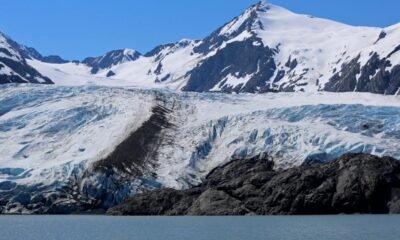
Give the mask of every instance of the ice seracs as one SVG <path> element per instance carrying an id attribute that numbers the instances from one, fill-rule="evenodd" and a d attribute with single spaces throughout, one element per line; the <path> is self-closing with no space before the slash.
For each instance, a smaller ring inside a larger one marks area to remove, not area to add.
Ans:
<path id="1" fill-rule="evenodd" d="M 56 199 L 61 203 L 78 200 L 88 204 L 95 198 L 99 206 L 111 206 L 118 203 L 128 196 L 149 188 L 170 187 L 181 189 L 198 184 L 212 169 L 237 157 L 244 158 L 256 156 L 264 152 L 273 158 L 277 168 L 287 168 L 301 164 L 306 160 L 318 159 L 327 161 L 348 152 L 369 153 L 380 156 L 387 155 L 400 159 L 400 121 L 397 117 L 400 113 L 400 101 L 398 97 L 364 93 L 287 93 L 248 95 L 232 95 L 213 93 L 176 93 L 172 91 L 90 86 L 71 87 L 55 86 L 25 86 L 1 85 L 0 90 L 0 153 L 0 189 L 8 191 L 0 193 L 0 199 L 10 203 L 8 212 L 12 209 L 38 208 L 36 199 Z M 140 172 L 131 171 L 129 164 L 117 158 L 107 163 L 110 168 L 105 172 L 96 166 L 115 151 L 125 152 L 118 146 L 138 131 L 148 131 L 152 129 L 141 129 L 147 122 L 156 120 L 160 114 L 164 115 L 160 132 L 150 138 L 145 134 L 136 134 L 138 142 L 150 142 L 149 149 L 144 156 L 134 159 L 131 164 L 139 164 Z M 15 205 L 27 188 L 32 196 L 32 200 L 26 200 L 20 205 Z M 75 202 L 72 206 L 80 206 Z"/>

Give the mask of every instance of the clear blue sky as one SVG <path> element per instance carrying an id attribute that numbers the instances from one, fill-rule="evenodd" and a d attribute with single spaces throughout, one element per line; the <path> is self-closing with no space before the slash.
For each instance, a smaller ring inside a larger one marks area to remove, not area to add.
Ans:
<path id="1" fill-rule="evenodd" d="M 150 50 L 157 45 L 177 41 L 183 38 L 197 39 L 202 38 L 226 22 L 238 15 L 258 0 L 92 0 L 1 0 L 0 31 L 7 33 L 15 40 L 26 45 L 34 47 L 45 55 L 50 54 L 57 54 L 67 59 L 81 59 L 88 56 L 94 56 L 102 54 L 107 51 L 126 47 L 136 49 L 144 53 Z M 395 23 L 400 22 L 400 0 L 270 0 L 271 3 L 285 7 L 293 11 L 331 19 L 349 24 L 384 27 Z"/>

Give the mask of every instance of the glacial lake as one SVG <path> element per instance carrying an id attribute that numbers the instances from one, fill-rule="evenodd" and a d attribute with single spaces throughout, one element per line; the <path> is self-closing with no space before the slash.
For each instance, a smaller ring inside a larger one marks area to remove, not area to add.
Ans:
<path id="1" fill-rule="evenodd" d="M 284 216 L 270 217 L 119 217 L 97 216 L 0 216 L 0 223 L 1 229 L 0 240 L 111 240 L 151 240 L 155 239 L 170 240 L 264 240 L 275 239 L 284 240 L 288 239 L 305 240 L 387 240 L 400 239 L 400 216 L 369 216 L 359 216 Z"/>

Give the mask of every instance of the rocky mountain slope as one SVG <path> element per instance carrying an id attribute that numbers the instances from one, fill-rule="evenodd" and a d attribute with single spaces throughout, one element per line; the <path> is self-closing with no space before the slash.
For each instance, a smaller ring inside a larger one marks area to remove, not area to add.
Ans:
<path id="1" fill-rule="evenodd" d="M 253 93 L 266 92 L 284 92 L 301 91 L 312 92 L 321 91 L 344 92 L 359 91 L 393 95 L 399 93 L 400 85 L 400 25 L 394 25 L 386 28 L 356 27 L 306 15 L 297 14 L 283 8 L 261 1 L 248 9 L 242 14 L 201 40 L 183 40 L 175 43 L 158 46 L 151 51 L 143 55 L 134 50 L 127 49 L 112 51 L 100 57 L 88 58 L 81 62 L 64 62 L 59 59 L 52 62 L 33 54 L 28 63 L 42 74 L 48 77 L 58 85 L 82 85 L 87 84 L 135 86 L 150 88 L 168 88 L 176 90 L 202 92 L 249 92 Z"/>
<path id="2" fill-rule="evenodd" d="M 13 41 L 8 37 L 0 32 L 0 84 L 11 83 L 30 83 L 51 84 L 52 82 L 49 78 L 44 76 L 31 66 L 27 63 L 22 46 Z"/>
<path id="3" fill-rule="evenodd" d="M 109 210 L 108 214 L 123 215 L 231 215 L 312 214 L 371 213 L 375 214 L 392 213 L 400 213 L 400 162 L 395 159 L 386 157 L 380 158 L 370 155 L 356 154 L 348 154 L 328 163 L 310 162 L 301 166 L 282 171 L 274 171 L 273 162 L 265 158 L 255 158 L 244 160 L 236 160 L 213 170 L 206 178 L 205 182 L 199 186 L 183 191 L 168 189 L 164 189 L 137 195 L 130 199 L 125 200 L 122 204 Z"/>
<path id="4" fill-rule="evenodd" d="M 110 51 L 103 56 L 95 57 L 90 57 L 83 60 L 82 63 L 92 68 L 91 71 L 92 74 L 95 74 L 102 70 L 111 68 L 115 65 L 123 64 L 123 63 L 137 60 L 141 55 L 140 53 L 134 50 L 130 49 L 122 49 L 118 50 Z M 107 74 L 106 77 L 110 77 L 113 76 L 111 69 Z"/>

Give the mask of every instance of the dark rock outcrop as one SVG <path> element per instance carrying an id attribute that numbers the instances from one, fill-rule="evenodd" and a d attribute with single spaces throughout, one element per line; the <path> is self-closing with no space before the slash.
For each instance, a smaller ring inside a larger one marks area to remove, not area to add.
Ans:
<path id="1" fill-rule="evenodd" d="M 109 68 L 115 65 L 130 61 L 134 61 L 138 59 L 142 55 L 138 52 L 133 50 L 121 49 L 119 50 L 114 50 L 106 53 L 105 55 L 97 57 L 90 57 L 86 58 L 81 62 L 92 68 L 91 72 L 92 74 L 96 74 L 101 70 Z"/>
<path id="2" fill-rule="evenodd" d="M 0 69 L 7 67 L 14 72 L 10 74 L 0 74 L 0 84 L 15 83 L 25 83 L 48 84 L 54 84 L 49 78 L 42 75 L 35 69 L 29 65 L 27 63 L 24 59 L 19 60 L 21 61 L 16 61 L 12 59 L 0 57 Z M 2 50 L 0 47 L 0 51 Z"/>
<path id="3" fill-rule="evenodd" d="M 27 62 L 25 58 L 30 50 L 34 51 L 41 56 L 37 51 L 32 48 L 28 48 L 24 46 L 20 45 L 5 35 L 0 32 L 0 40 L 6 42 L 7 47 L 3 46 L 4 44 L 0 45 L 0 70 L 4 69 L 5 67 L 6 71 L 0 71 L 0 80 L 0 84 L 15 83 L 26 83 L 49 84 L 54 84 L 48 77 L 44 76 L 31 66 Z"/>
<path id="4" fill-rule="evenodd" d="M 381 58 L 376 52 L 372 52 L 369 59 L 365 65 L 361 66 L 359 62 L 359 56 L 347 63 L 342 65 L 341 70 L 331 77 L 329 81 L 325 86 L 324 91 L 340 92 L 349 92 L 353 91 L 362 92 L 368 92 L 382 94 L 394 95 L 400 90 L 400 67 L 397 63 L 393 63 L 389 60 L 390 56 L 400 50 L 400 46 L 398 46 L 386 57 Z M 388 70 L 390 66 L 393 69 Z"/>
<path id="5" fill-rule="evenodd" d="M 130 174 L 135 174 L 135 176 L 142 176 L 147 171 L 148 167 L 147 165 L 152 165 L 157 164 L 152 162 L 153 156 L 152 154 L 155 154 L 159 139 L 160 139 L 160 132 L 165 128 L 172 127 L 167 118 L 167 114 L 170 113 L 170 110 L 160 105 L 154 107 L 152 111 L 153 113 L 149 119 L 138 129 L 130 135 L 130 136 L 117 146 L 115 150 L 106 158 L 99 161 L 95 164 L 95 170 L 107 172 L 116 170 L 117 169 L 122 172 Z"/>
<path id="6" fill-rule="evenodd" d="M 35 49 L 34 48 L 25 46 L 19 45 L 16 43 L 15 42 L 15 46 L 18 47 L 19 52 L 22 57 L 26 59 L 35 59 L 43 62 L 50 63 L 59 64 L 68 63 L 69 61 L 64 59 L 57 55 L 54 55 L 44 56 L 41 54 Z"/>
<path id="7" fill-rule="evenodd" d="M 206 178 L 205 182 L 201 185 L 188 190 L 180 191 L 169 189 L 163 189 L 138 195 L 127 200 L 122 204 L 109 210 L 108 214 L 123 215 L 237 215 L 254 214 L 258 215 L 295 214 L 334 214 L 371 213 L 375 214 L 386 213 L 400 213 L 400 162 L 392 158 L 386 157 L 380 158 L 375 156 L 363 154 L 347 154 L 333 161 L 326 163 L 308 161 L 302 166 L 282 171 L 273 171 L 273 162 L 267 159 L 259 158 L 233 161 L 212 171 Z"/>
<path id="8" fill-rule="evenodd" d="M 211 57 L 206 59 L 189 73 L 190 76 L 187 85 L 181 90 L 186 91 L 205 92 L 210 91 L 213 87 L 218 86 L 221 92 L 225 92 L 229 93 L 234 92 L 268 92 L 270 87 L 267 83 L 272 77 L 276 69 L 276 65 L 273 57 L 277 51 L 263 45 L 262 41 L 256 37 L 252 37 L 242 42 L 235 42 L 231 43 Z M 252 75 L 245 83 L 234 86 L 227 84 L 228 76 L 232 76 L 236 78 L 245 78 Z"/>

